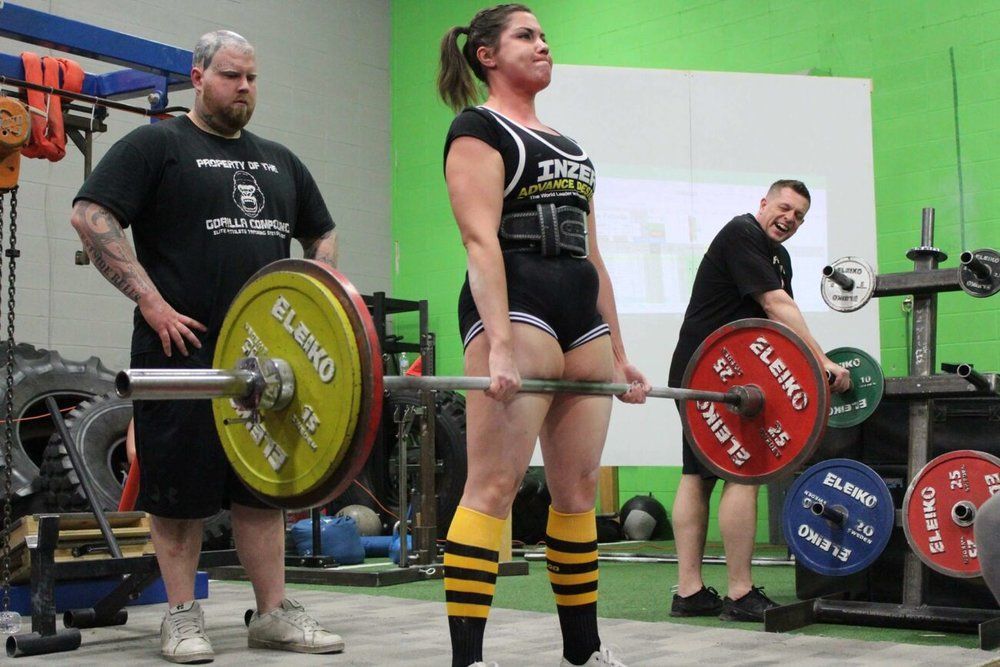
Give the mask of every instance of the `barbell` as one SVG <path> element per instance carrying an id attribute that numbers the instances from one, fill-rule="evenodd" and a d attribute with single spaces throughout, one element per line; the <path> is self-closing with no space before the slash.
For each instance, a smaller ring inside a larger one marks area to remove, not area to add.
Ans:
<path id="1" fill-rule="evenodd" d="M 347 278 L 325 264 L 309 260 L 286 259 L 269 264 L 251 277 L 236 296 L 222 324 L 211 369 L 182 370 L 135 369 L 119 372 L 115 388 L 120 397 L 142 400 L 213 399 L 213 411 L 222 446 L 237 475 L 257 496 L 276 507 L 295 509 L 323 504 L 341 494 L 364 467 L 378 429 L 384 391 L 411 389 L 436 390 L 486 390 L 491 382 L 487 377 L 384 376 L 376 331 L 364 300 Z M 825 371 L 803 341 L 788 327 L 766 319 L 745 319 L 720 327 L 700 345 L 686 368 L 682 387 L 655 387 L 647 396 L 681 400 L 683 428 L 697 456 L 720 477 L 742 483 L 763 483 L 791 474 L 815 452 L 826 425 L 830 396 Z M 520 392 L 619 395 L 630 389 L 626 384 L 525 378 Z"/>

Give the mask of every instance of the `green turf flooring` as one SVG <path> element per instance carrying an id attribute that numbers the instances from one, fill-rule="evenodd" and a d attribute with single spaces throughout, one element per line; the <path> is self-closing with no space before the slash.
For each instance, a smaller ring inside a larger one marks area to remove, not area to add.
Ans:
<path id="1" fill-rule="evenodd" d="M 671 587 L 677 582 L 677 565 L 673 563 L 635 563 L 601 562 L 599 612 L 602 617 L 743 629 L 750 631 L 764 631 L 761 624 L 724 622 L 715 618 L 698 618 L 682 619 L 669 617 Z M 818 624 L 795 631 L 800 634 L 847 638 L 857 640 L 897 642 L 915 644 L 978 648 L 978 638 L 974 635 L 937 633 L 925 631 L 824 624 Z M 528 576 L 501 577 L 498 581 L 494 603 L 496 607 L 551 613 L 556 613 L 543 562 L 531 561 Z M 420 600 L 444 601 L 442 580 L 429 580 L 379 588 L 303 585 L 289 584 L 289 588 L 325 589 L 355 594 L 364 594 Z M 789 565 L 754 566 L 754 584 L 764 587 L 770 597 L 780 603 L 796 602 L 794 568 Z M 673 555 L 673 542 L 601 545 L 601 552 L 630 552 Z M 723 564 L 705 564 L 702 569 L 705 583 L 725 594 L 727 573 Z M 785 548 L 760 545 L 754 557 L 782 559 L 786 554 Z M 721 555 L 721 545 L 709 544 L 705 555 Z"/>

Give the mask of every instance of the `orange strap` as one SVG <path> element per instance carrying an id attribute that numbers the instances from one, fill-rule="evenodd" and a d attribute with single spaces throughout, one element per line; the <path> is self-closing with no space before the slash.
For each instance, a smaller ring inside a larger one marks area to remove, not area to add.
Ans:
<path id="1" fill-rule="evenodd" d="M 29 109 L 32 115 L 30 143 L 21 151 L 27 157 L 39 157 L 54 161 L 64 158 L 66 140 L 62 115 L 61 100 L 59 96 L 36 90 L 27 90 L 27 96 Z M 25 74 L 25 80 L 31 83 L 78 92 L 82 90 L 84 75 L 82 68 L 75 62 L 67 58 L 42 57 L 30 52 L 22 52 L 21 56 Z"/>
<path id="2" fill-rule="evenodd" d="M 139 472 L 138 459 L 133 457 L 122 494 L 119 502 L 118 511 L 130 511 L 134 510 L 139 490 Z"/>

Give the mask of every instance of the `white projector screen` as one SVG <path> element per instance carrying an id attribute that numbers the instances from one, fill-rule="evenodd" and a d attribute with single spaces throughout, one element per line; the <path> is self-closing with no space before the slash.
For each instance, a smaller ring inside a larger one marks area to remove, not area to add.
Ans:
<path id="1" fill-rule="evenodd" d="M 559 65 L 554 68 L 552 84 L 537 99 L 540 120 L 579 141 L 593 159 L 598 177 L 595 198 L 599 247 L 612 276 L 627 353 L 654 385 L 666 385 L 669 365 L 697 267 L 716 232 L 738 213 L 755 213 L 768 185 L 779 178 L 802 179 L 810 189 L 813 203 L 804 224 L 787 245 L 793 264 L 793 291 L 812 331 L 824 349 L 851 345 L 879 357 L 878 309 L 874 301 L 853 314 L 831 312 L 819 296 L 821 267 L 840 256 L 855 255 L 877 264 L 869 79 L 699 72 Z M 616 402 L 602 465 L 681 465 L 680 420 L 672 402 L 658 399 L 642 407 Z M 533 465 L 543 463 L 537 449 Z"/>

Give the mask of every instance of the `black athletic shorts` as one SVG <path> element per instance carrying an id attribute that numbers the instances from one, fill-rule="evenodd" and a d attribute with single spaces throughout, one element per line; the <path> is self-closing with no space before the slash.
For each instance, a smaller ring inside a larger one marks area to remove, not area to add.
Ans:
<path id="1" fill-rule="evenodd" d="M 133 402 L 136 439 L 136 449 L 140 470 L 140 486 L 137 508 L 161 517 L 181 519 L 206 518 L 229 506 L 231 502 L 258 508 L 270 507 L 251 493 L 234 473 L 219 441 L 210 400 L 138 400 Z M 131 368 L 211 368 L 211 356 L 206 349 L 190 350 L 187 358 L 175 349 L 172 357 L 167 357 L 160 351 L 137 354 L 131 358 Z"/>
<path id="2" fill-rule="evenodd" d="M 689 361 L 697 346 L 681 340 L 675 349 L 671 359 L 668 377 L 668 384 L 672 387 L 682 387 L 684 374 Z M 682 428 L 681 432 L 682 444 L 682 474 L 695 474 L 706 480 L 713 480 L 718 478 L 716 474 L 702 463 L 695 454 L 689 441 Z M 682 412 L 684 401 L 674 401 L 679 414 Z"/>
<path id="3" fill-rule="evenodd" d="M 682 474 L 695 474 L 706 480 L 712 480 L 719 478 L 713 471 L 703 464 L 699 458 L 695 455 L 691 444 L 682 428 Z M 682 409 L 683 401 L 674 401 L 679 413 Z"/>
<path id="4" fill-rule="evenodd" d="M 610 329 L 596 310 L 599 281 L 596 269 L 590 261 L 565 255 L 545 257 L 535 253 L 505 252 L 504 259 L 508 296 L 509 317 L 512 322 L 523 323 L 536 327 L 555 337 L 564 353 L 604 335 L 610 335 Z M 460 330 L 464 348 L 485 329 L 474 302 L 467 277 L 459 298 L 458 309 Z"/>

